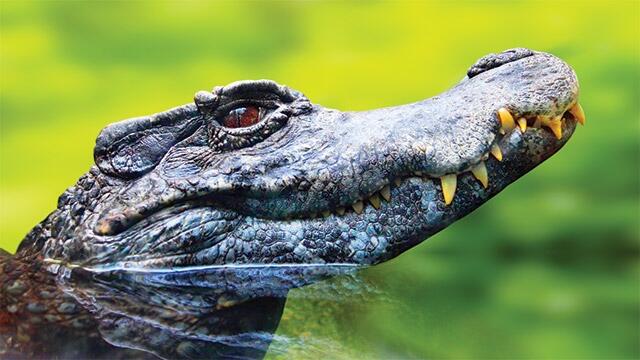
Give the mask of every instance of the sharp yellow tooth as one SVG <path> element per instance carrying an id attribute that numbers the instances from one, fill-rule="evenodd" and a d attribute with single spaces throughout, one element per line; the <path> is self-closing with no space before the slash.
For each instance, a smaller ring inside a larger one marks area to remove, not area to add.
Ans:
<path id="1" fill-rule="evenodd" d="M 362 201 L 358 201 L 353 204 L 352 203 L 352 207 L 357 214 L 361 214 L 363 211 L 364 205 Z"/>
<path id="2" fill-rule="evenodd" d="M 401 184 L 401 179 L 397 178 L 395 180 L 394 178 L 394 183 L 396 186 L 400 186 Z"/>
<path id="3" fill-rule="evenodd" d="M 484 188 L 488 188 L 488 176 L 486 167 L 484 162 L 480 162 L 475 166 L 471 169 L 472 174 L 481 182 Z"/>
<path id="4" fill-rule="evenodd" d="M 322 216 L 325 217 L 329 217 L 331 214 L 331 212 L 327 210 L 323 211 L 322 212 Z"/>
<path id="5" fill-rule="evenodd" d="M 338 207 L 336 210 L 337 213 L 342 216 L 343 215 L 344 215 L 346 211 L 345 208 L 342 207 Z"/>
<path id="6" fill-rule="evenodd" d="M 521 131 L 522 131 L 523 134 L 526 131 L 527 127 L 527 120 L 524 118 L 519 118 L 518 121 L 517 121 Z"/>
<path id="7" fill-rule="evenodd" d="M 375 209 L 379 209 L 381 205 L 381 201 L 379 195 L 378 197 L 377 193 L 373 195 L 368 199 Z"/>
<path id="8" fill-rule="evenodd" d="M 497 144 L 493 144 L 491 147 L 490 152 L 498 161 L 502 161 L 502 157 L 503 158 L 501 150 Z"/>
<path id="9" fill-rule="evenodd" d="M 552 131 L 558 140 L 562 138 L 562 127 L 561 116 L 558 116 L 546 122 L 545 126 L 549 127 Z"/>
<path id="10" fill-rule="evenodd" d="M 498 111 L 498 116 L 500 120 L 502 127 L 506 133 L 507 132 L 512 130 L 516 127 L 513 117 L 510 112 L 506 109 L 501 107 Z"/>
<path id="11" fill-rule="evenodd" d="M 414 174 L 417 176 L 422 176 L 423 173 L 420 171 L 414 171 Z"/>
<path id="12" fill-rule="evenodd" d="M 383 187 L 380 192 L 381 196 L 388 202 L 390 201 L 391 197 L 390 187 L 391 186 L 387 185 Z"/>
<path id="13" fill-rule="evenodd" d="M 441 177 L 441 184 L 445 202 L 446 205 L 449 205 L 453 200 L 455 194 L 457 183 L 457 174 L 450 174 L 449 175 L 445 175 Z"/>
<path id="14" fill-rule="evenodd" d="M 584 112 L 580 104 L 576 103 L 569 111 L 576 119 L 581 125 L 584 125 L 586 120 Z"/>

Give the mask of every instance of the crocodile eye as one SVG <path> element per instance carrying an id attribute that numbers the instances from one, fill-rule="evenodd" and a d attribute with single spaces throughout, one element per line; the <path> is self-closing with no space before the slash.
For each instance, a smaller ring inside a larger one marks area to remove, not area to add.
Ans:
<path id="1" fill-rule="evenodd" d="M 232 110 L 226 115 L 224 117 L 222 121 L 222 126 L 229 128 L 245 128 L 256 124 L 260 122 L 262 118 L 262 109 L 256 106 L 247 106 L 243 107 L 239 107 Z"/>

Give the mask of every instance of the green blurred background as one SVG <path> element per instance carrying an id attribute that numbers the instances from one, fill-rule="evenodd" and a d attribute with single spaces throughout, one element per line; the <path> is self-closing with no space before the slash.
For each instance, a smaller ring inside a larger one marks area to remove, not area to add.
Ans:
<path id="1" fill-rule="evenodd" d="M 0 247 L 13 252 L 26 232 L 55 208 L 57 196 L 91 166 L 93 141 L 101 128 L 116 120 L 156 112 L 191 101 L 194 92 L 240 79 L 270 78 L 300 90 L 316 103 L 350 111 L 401 104 L 433 96 L 461 79 L 469 65 L 485 54 L 520 45 L 557 54 L 574 67 L 581 82 L 580 100 L 587 114 L 587 122 L 561 152 L 507 189 L 489 203 L 420 246 L 390 262 L 361 272 L 362 279 L 380 292 L 357 301 L 310 300 L 304 289 L 293 291 L 277 334 L 284 340 L 273 346 L 268 358 L 600 358 L 640 358 L 639 172 L 640 98 L 640 6 L 638 2 L 374 2 L 370 3 L 262 2 L 38 2 L 2 0 L 0 8 Z"/>

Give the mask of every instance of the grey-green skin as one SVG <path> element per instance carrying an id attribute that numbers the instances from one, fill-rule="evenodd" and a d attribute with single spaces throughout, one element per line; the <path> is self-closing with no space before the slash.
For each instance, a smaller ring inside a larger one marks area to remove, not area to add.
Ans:
<path id="1" fill-rule="evenodd" d="M 95 153 L 96 165 L 60 197 L 58 208 L 26 237 L 16 254 L 29 253 L 46 264 L 100 271 L 112 269 L 170 269 L 210 265 L 247 264 L 376 264 L 395 257 L 470 212 L 560 149 L 573 133 L 577 122 L 567 111 L 578 99 L 578 81 L 571 67 L 555 56 L 526 49 L 514 49 L 482 57 L 459 84 L 439 95 L 416 103 L 362 112 L 341 112 L 312 104 L 304 95 L 268 80 L 242 81 L 196 94 L 195 102 L 158 114 L 119 122 L 106 127 L 97 138 Z M 506 107 L 516 118 L 564 115 L 562 138 L 558 139 L 546 128 L 529 128 L 524 134 L 517 128 L 501 136 L 497 110 Z M 231 109 L 256 104 L 270 113 L 260 123 L 246 129 L 223 128 L 220 121 Z M 390 185 L 391 201 L 383 201 L 379 210 L 368 204 L 360 215 L 351 209 L 351 205 L 378 192 L 386 185 Z M 458 185 L 453 202 L 445 206 L 439 176 L 458 173 Z M 468 170 L 485 160 L 489 176 L 489 188 L 484 188 Z M 498 144 L 504 154 L 501 162 L 488 155 L 492 144 Z M 339 208 L 348 209 L 341 216 Z"/>
<path id="2" fill-rule="evenodd" d="M 392 258 L 471 211 L 560 148 L 571 134 L 576 122 L 565 122 L 565 136 L 559 141 L 546 129 L 531 129 L 523 135 L 517 130 L 500 137 L 497 110 L 503 107 L 517 115 L 561 115 L 577 100 L 578 82 L 571 68 L 554 56 L 522 50 L 487 57 L 479 62 L 496 66 L 466 79 L 445 93 L 414 104 L 361 112 L 342 112 L 313 105 L 303 95 L 270 81 L 238 82 L 196 97 L 196 105 L 186 105 L 163 113 L 113 124 L 102 130 L 95 148 L 96 166 L 61 197 L 58 210 L 50 216 L 51 234 L 43 246 L 44 257 L 65 263 L 95 268 L 122 266 L 150 268 L 219 264 L 326 263 L 374 264 Z M 228 130 L 215 121 L 232 108 L 249 103 L 275 108 L 270 116 L 254 128 Z M 392 199 L 378 210 L 368 205 L 362 214 L 352 212 L 326 217 L 310 216 L 327 210 L 332 212 L 367 198 L 398 177 L 404 180 L 399 187 L 392 186 Z M 466 170 L 485 159 L 492 143 L 500 143 L 505 161 L 488 160 L 490 188 L 484 189 Z M 445 206 L 438 176 L 461 173 L 454 203 Z M 428 177 L 412 176 L 417 171 Z"/>

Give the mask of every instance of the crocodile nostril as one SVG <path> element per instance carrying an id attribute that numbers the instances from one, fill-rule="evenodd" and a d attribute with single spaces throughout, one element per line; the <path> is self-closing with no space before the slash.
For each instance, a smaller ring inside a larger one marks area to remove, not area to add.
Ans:
<path id="1" fill-rule="evenodd" d="M 474 64 L 470 68 L 467 72 L 468 77 L 471 78 L 483 72 L 523 58 L 534 55 L 533 51 L 526 48 L 513 48 L 515 49 L 510 49 L 498 54 L 490 54 L 481 58 Z"/>

